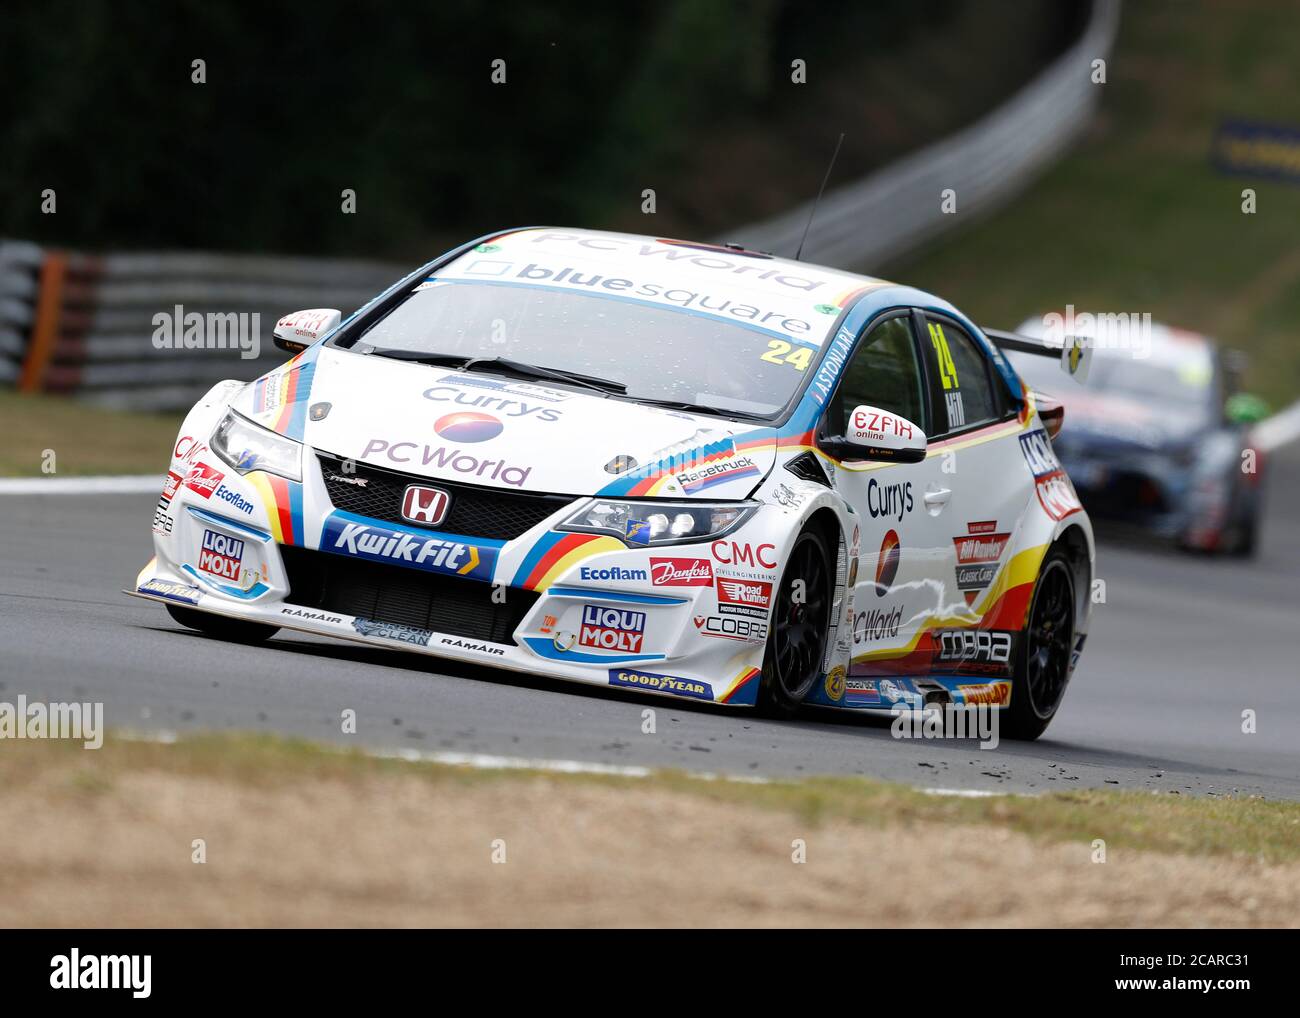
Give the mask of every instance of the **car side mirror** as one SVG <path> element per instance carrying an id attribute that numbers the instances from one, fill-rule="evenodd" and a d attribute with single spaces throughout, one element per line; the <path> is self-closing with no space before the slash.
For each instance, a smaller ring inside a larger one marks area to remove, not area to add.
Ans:
<path id="1" fill-rule="evenodd" d="M 858 405 L 848 416 L 845 435 L 823 439 L 819 444 L 828 453 L 839 458 L 886 462 L 914 463 L 925 459 L 928 439 L 920 427 L 902 416 L 868 405 Z"/>
<path id="2" fill-rule="evenodd" d="M 276 324 L 273 335 L 273 340 L 276 347 L 291 353 L 298 353 L 334 329 L 342 319 L 341 311 L 337 309 L 310 309 L 292 313 L 280 319 Z"/>

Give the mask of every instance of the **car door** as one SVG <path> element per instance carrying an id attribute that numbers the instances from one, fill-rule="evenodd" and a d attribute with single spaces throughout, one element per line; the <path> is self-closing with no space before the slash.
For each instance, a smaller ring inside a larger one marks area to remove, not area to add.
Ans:
<path id="1" fill-rule="evenodd" d="M 928 497 L 942 492 L 945 509 L 933 519 L 941 528 L 935 536 L 942 549 L 942 562 L 935 563 L 946 582 L 938 615 L 944 619 L 962 618 L 966 626 L 982 620 L 993 603 L 994 580 L 1006 561 L 1032 491 L 1031 478 L 1025 468 L 1019 441 L 1018 410 L 987 355 L 962 324 L 944 314 L 916 311 L 914 321 L 919 334 L 934 413 L 928 459 L 934 470 L 926 479 Z M 944 658 L 942 634 L 936 634 L 936 655 Z"/>
<path id="2" fill-rule="evenodd" d="M 852 647 L 855 675 L 901 675 L 926 671 L 930 656 L 913 654 L 918 635 L 945 603 L 945 588 L 952 581 L 946 572 L 952 559 L 947 482 L 940 478 L 938 461 L 931 457 L 915 464 L 833 460 L 833 486 L 860 512 L 860 553 L 855 590 Z M 911 309 L 901 309 L 876 318 L 864 328 L 819 425 L 819 436 L 843 436 L 848 416 L 857 405 L 867 404 L 906 418 L 928 432 L 932 425 L 929 383 Z"/>

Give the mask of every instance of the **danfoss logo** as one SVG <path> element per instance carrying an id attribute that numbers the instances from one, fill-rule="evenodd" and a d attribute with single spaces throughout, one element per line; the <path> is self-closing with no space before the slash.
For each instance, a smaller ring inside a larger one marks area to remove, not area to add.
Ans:
<path id="1" fill-rule="evenodd" d="M 686 586 L 707 586 L 712 584 L 714 578 L 711 564 L 707 559 L 684 558 L 650 558 L 651 581 L 655 585 Z"/>

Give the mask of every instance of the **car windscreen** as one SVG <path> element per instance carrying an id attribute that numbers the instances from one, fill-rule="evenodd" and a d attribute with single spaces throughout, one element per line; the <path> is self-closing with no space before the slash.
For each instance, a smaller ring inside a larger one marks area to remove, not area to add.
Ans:
<path id="1" fill-rule="evenodd" d="M 818 352 L 815 347 L 779 339 L 766 330 L 731 323 L 710 315 L 662 308 L 634 301 L 528 286 L 430 279 L 420 284 L 412 294 L 354 342 L 353 349 L 500 358 L 614 381 L 626 385 L 625 399 L 690 403 L 712 408 L 723 414 L 775 416 L 787 405 Z"/>

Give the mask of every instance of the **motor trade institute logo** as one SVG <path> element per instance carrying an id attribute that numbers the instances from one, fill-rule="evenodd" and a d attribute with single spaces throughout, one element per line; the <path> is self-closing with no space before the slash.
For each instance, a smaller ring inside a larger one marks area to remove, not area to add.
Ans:
<path id="1" fill-rule="evenodd" d="M 461 411 L 445 415 L 437 419 L 434 425 L 434 429 L 438 436 L 452 442 L 465 444 L 483 442 L 497 437 L 503 431 L 503 425 L 500 420 L 486 413 L 469 411 Z"/>
<path id="2" fill-rule="evenodd" d="M 719 577 L 716 586 L 719 614 L 726 615 L 747 615 L 766 619 L 768 613 L 773 584 L 768 581 L 735 579 Z"/>
<path id="3" fill-rule="evenodd" d="M 450 496 L 443 489 L 418 485 L 410 485 L 405 489 L 401 512 L 403 518 L 413 523 L 431 527 L 440 524 L 446 517 L 450 503 Z"/>
<path id="4" fill-rule="evenodd" d="M 956 557 L 956 577 L 958 589 L 962 591 L 968 605 L 973 605 L 979 593 L 989 586 L 997 572 L 1001 556 L 1010 537 L 1010 533 L 996 533 L 996 520 L 967 523 L 967 534 L 953 538 Z"/>
<path id="5" fill-rule="evenodd" d="M 655 585 L 682 586 L 709 586 L 714 582 L 714 576 L 710 561 L 706 559 L 688 558 L 652 558 L 650 560 L 651 582 Z"/>
<path id="6" fill-rule="evenodd" d="M 896 578 L 901 557 L 900 539 L 896 531 L 891 529 L 884 535 L 879 554 L 875 577 L 875 589 L 877 596 L 884 596 L 891 588 Z"/>

